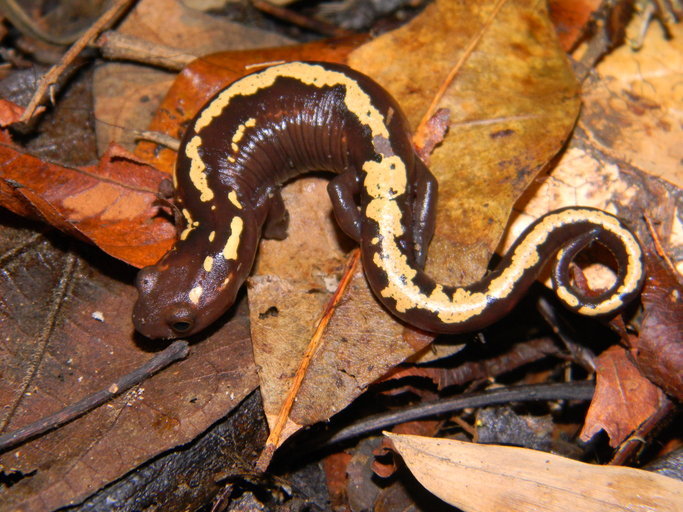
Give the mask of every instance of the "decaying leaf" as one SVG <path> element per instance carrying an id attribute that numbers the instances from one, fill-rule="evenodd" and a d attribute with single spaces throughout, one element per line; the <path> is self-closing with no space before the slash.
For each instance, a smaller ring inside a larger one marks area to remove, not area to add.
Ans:
<path id="1" fill-rule="evenodd" d="M 412 127 L 416 127 L 443 83 L 448 86 L 438 106 L 451 110 L 451 125 L 447 137 L 432 156 L 432 168 L 441 183 L 436 238 L 430 249 L 428 271 L 450 284 L 480 278 L 500 236 L 513 202 L 532 178 L 561 147 L 574 122 L 578 109 L 577 86 L 565 57 L 558 45 L 542 6 L 513 1 L 506 3 L 488 27 L 484 22 L 492 12 L 493 2 L 464 4 L 438 1 L 407 25 L 378 38 L 349 54 L 349 64 L 375 78 L 395 96 L 405 110 Z M 325 419 L 342 408 L 388 370 L 430 342 L 430 336 L 415 337 L 409 329 L 394 320 L 375 300 L 360 269 L 354 276 L 326 330 L 322 345 L 312 362 L 290 416 L 293 425 L 306 425 Z M 252 316 L 256 357 L 268 389 L 277 388 L 277 395 L 264 397 L 269 418 L 276 416 L 308 341 L 304 336 L 294 339 L 273 328 L 275 322 L 282 324 L 282 318 L 263 317 L 259 322 Z M 305 288 L 291 291 L 301 298 L 308 289 L 325 290 L 327 281 L 334 281 L 335 274 L 315 274 L 312 269 L 322 267 L 316 251 L 304 253 L 311 237 L 303 229 L 304 239 L 291 235 L 284 241 L 264 243 L 255 275 L 273 272 L 287 276 L 294 267 L 299 274 L 315 277 L 314 285 L 302 279 Z M 291 211 L 290 225 L 312 226 L 317 220 L 317 212 Z M 288 300 L 284 297 L 257 298 L 251 290 L 250 301 L 258 300 L 261 312 Z M 298 255 L 291 265 L 266 265 L 269 258 L 287 259 L 286 255 Z M 318 319 L 290 312 L 291 321 L 314 325 Z M 483 37 L 470 55 L 464 47 L 483 30 Z M 447 77 L 461 57 L 465 62 L 451 84 Z M 280 346 L 276 364 L 265 361 L 273 357 L 272 346 Z M 329 210 L 329 202 L 323 193 L 322 208 Z"/>
<path id="2" fill-rule="evenodd" d="M 683 76 L 683 24 L 671 26 L 674 36 L 671 40 L 658 29 L 649 30 L 642 50 L 635 52 L 627 47 L 620 47 L 605 57 L 583 86 L 583 105 L 577 129 L 557 164 L 523 195 L 516 208 L 521 213 L 514 218 L 505 239 L 504 247 L 508 248 L 532 220 L 550 210 L 567 205 L 582 205 L 595 207 L 617 214 L 640 234 L 644 234 L 643 213 L 656 225 L 663 245 L 669 254 L 679 254 L 683 241 L 679 218 L 680 202 L 678 192 L 683 181 L 683 168 L 680 163 L 683 156 L 683 120 L 680 106 L 683 100 L 679 85 Z M 673 262 L 681 269 L 683 264 L 679 259 Z M 597 276 L 604 279 L 609 285 L 609 276 Z M 595 281 L 589 275 L 591 286 Z"/>
<path id="3" fill-rule="evenodd" d="M 683 400 L 683 286 L 673 271 L 654 256 L 648 256 L 647 277 L 642 296 L 644 312 L 639 336 L 630 338 L 632 348 L 634 349 L 636 362 L 642 373 L 668 393 L 679 400 Z"/>
<path id="4" fill-rule="evenodd" d="M 588 440 L 601 430 L 605 430 L 609 437 L 611 446 L 617 446 L 632 432 L 658 409 L 665 396 L 660 389 L 643 376 L 628 356 L 625 349 L 615 345 L 600 354 L 596 361 L 596 391 L 588 411 L 581 437 L 584 441 Z"/>
<path id="5" fill-rule="evenodd" d="M 117 32 L 152 43 L 179 49 L 179 53 L 191 54 L 199 56 L 229 48 L 238 49 L 287 44 L 289 39 L 265 30 L 229 21 L 225 17 L 213 16 L 192 8 L 185 3 L 174 0 L 145 0 L 136 2 L 134 7 L 117 28 Z M 113 142 L 118 142 L 131 151 L 135 145 L 135 130 L 146 127 L 174 79 L 174 74 L 147 65 L 118 62 L 108 62 L 96 68 L 94 83 L 95 116 L 99 120 L 97 134 L 99 151 L 103 151 Z"/>
<path id="6" fill-rule="evenodd" d="M 1 271 L 0 276 L 0 328 L 4 334 L 0 350 L 0 432 L 6 433 L 28 425 L 110 385 L 151 358 L 155 347 L 134 340 L 130 309 L 135 296 L 134 288 L 121 280 L 121 276 L 132 278 L 132 270 L 80 245 L 17 227 L 9 225 L 0 230 Z M 77 502 L 161 452 L 190 441 L 236 406 L 257 384 L 250 347 L 247 310 L 243 302 L 222 330 L 195 345 L 189 358 L 166 369 L 121 396 L 70 423 L 0 455 L 0 479 L 13 485 L 0 487 L 0 510 L 49 511 Z"/>
<path id="7" fill-rule="evenodd" d="M 443 500 L 467 512 L 485 512 L 542 510 L 547 512 L 573 510 L 604 512 L 643 511 L 674 512 L 683 508 L 683 483 L 671 478 L 641 470 L 624 467 L 591 465 L 543 452 L 514 447 L 476 444 L 452 440 L 390 434 L 386 434 L 413 474 L 426 488 Z"/>
<path id="8" fill-rule="evenodd" d="M 163 174 L 120 148 L 113 145 L 96 166 L 70 167 L 49 163 L 33 156 L 13 144 L 5 133 L 0 141 L 0 205 L 22 216 L 39 219 L 71 235 L 91 242 L 110 255 L 137 266 L 154 263 L 167 251 L 175 231 L 166 219 L 156 214 L 160 208 L 155 205 L 159 183 L 163 178 Z"/>

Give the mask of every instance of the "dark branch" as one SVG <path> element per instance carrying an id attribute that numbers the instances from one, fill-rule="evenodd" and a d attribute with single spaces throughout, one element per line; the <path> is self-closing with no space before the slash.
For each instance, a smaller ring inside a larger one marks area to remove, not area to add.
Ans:
<path id="1" fill-rule="evenodd" d="M 326 446 L 356 437 L 385 429 L 394 425 L 406 422 L 444 414 L 472 407 L 480 407 L 517 402 L 523 402 L 553 400 L 592 400 L 595 386 L 593 382 L 587 381 L 516 386 L 508 388 L 500 388 L 487 391 L 464 394 L 454 398 L 426 403 L 368 417 L 364 420 L 341 429 L 322 443 Z"/>
<path id="2" fill-rule="evenodd" d="M 189 344 L 185 341 L 179 340 L 170 345 L 156 356 L 137 369 L 111 384 L 106 388 L 87 397 L 74 404 L 68 406 L 56 413 L 10 433 L 0 436 L 0 453 L 37 436 L 67 423 L 79 417 L 129 389 L 177 360 L 185 358 L 189 352 Z"/>

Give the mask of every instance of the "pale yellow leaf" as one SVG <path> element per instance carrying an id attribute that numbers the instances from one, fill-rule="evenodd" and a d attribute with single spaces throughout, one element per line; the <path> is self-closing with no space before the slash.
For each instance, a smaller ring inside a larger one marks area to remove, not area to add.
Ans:
<path id="1" fill-rule="evenodd" d="M 493 445 L 483 445 L 452 440 L 386 433 L 418 481 L 439 498 L 468 512 L 521 512 L 538 511 L 548 512 L 573 510 L 585 512 L 645 512 L 649 511 L 674 512 L 683 510 L 683 482 L 657 474 L 627 467 L 591 465 L 547 453 L 522 448 Z"/>

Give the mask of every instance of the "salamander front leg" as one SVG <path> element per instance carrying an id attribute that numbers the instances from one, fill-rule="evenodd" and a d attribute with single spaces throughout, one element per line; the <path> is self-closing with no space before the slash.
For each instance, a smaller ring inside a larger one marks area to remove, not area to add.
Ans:
<path id="1" fill-rule="evenodd" d="M 360 212 L 355 198 L 359 194 L 360 186 L 359 180 L 356 174 L 351 172 L 345 172 L 332 179 L 328 185 L 328 193 L 331 199 L 335 217 L 342 230 L 350 237 L 360 243 L 361 235 L 361 219 Z"/>
<path id="2" fill-rule="evenodd" d="M 185 220 L 178 205 L 176 204 L 173 184 L 171 179 L 165 178 L 160 181 L 157 194 L 157 199 L 156 203 L 169 208 L 173 215 L 175 228 L 176 228 L 177 236 L 180 236 L 181 232 L 185 229 Z"/>
<path id="3" fill-rule="evenodd" d="M 436 204 L 438 192 L 438 183 L 427 167 L 420 161 L 416 161 L 416 165 L 415 190 L 412 208 L 413 222 L 413 239 L 415 258 L 415 262 L 419 268 L 423 268 L 426 261 L 428 247 L 434 233 L 435 225 Z"/>

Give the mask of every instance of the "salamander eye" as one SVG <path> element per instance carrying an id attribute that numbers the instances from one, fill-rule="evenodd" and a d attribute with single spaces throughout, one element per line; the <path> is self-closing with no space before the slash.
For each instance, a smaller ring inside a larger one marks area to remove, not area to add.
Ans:
<path id="1" fill-rule="evenodd" d="M 167 324 L 176 334 L 181 335 L 189 333 L 193 328 L 195 324 L 195 315 L 193 310 L 182 304 L 178 304 L 170 308 L 166 317 Z"/>

